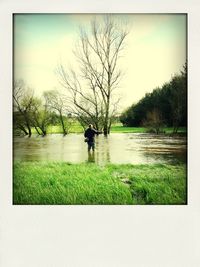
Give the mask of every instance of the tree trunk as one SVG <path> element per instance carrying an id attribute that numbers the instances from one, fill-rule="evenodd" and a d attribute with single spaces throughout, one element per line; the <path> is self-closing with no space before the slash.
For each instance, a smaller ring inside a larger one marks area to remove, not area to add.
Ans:
<path id="1" fill-rule="evenodd" d="M 23 113 L 24 117 L 26 126 L 28 130 L 28 137 L 31 137 L 32 133 L 30 125 L 30 121 L 28 116 L 26 112 Z"/>
<path id="2" fill-rule="evenodd" d="M 178 131 L 179 126 L 174 126 L 173 128 L 173 132 L 175 135 Z"/>
<path id="3" fill-rule="evenodd" d="M 62 127 L 63 133 L 64 136 L 68 134 L 67 133 L 64 123 L 62 114 L 60 112 L 60 119 Z"/>
<path id="4" fill-rule="evenodd" d="M 44 128 L 42 131 L 43 134 L 42 135 L 43 137 L 46 136 L 46 130 Z"/>
<path id="5" fill-rule="evenodd" d="M 109 133 L 109 108 L 110 102 L 109 104 L 110 100 L 109 97 L 108 97 L 106 105 L 106 108 L 105 117 L 103 131 L 105 136 L 107 136 Z"/>
<path id="6" fill-rule="evenodd" d="M 45 125 L 43 123 L 42 126 L 40 128 L 42 132 L 42 135 L 43 137 L 46 136 L 47 132 L 46 131 Z"/>
<path id="7" fill-rule="evenodd" d="M 106 124 L 103 129 L 103 132 L 106 137 L 108 134 L 108 128 Z"/>
<path id="8" fill-rule="evenodd" d="M 21 125 L 19 125 L 19 129 L 24 132 L 25 135 L 28 135 L 28 133 L 26 129 Z"/>
<path id="9" fill-rule="evenodd" d="M 35 129 L 39 136 L 40 135 L 41 135 L 37 127 L 38 126 L 34 126 Z"/>
<path id="10" fill-rule="evenodd" d="M 28 131 L 28 135 L 30 138 L 32 134 L 31 127 L 28 125 L 30 124 L 27 125 Z"/>

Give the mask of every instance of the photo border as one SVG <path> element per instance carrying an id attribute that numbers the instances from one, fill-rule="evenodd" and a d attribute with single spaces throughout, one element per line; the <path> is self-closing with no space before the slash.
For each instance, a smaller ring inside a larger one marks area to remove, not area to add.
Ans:
<path id="1" fill-rule="evenodd" d="M 200 196 L 199 192 L 200 182 L 198 175 L 200 142 L 199 137 L 199 126 L 198 122 L 200 91 L 199 71 L 200 59 L 199 49 L 200 45 L 199 13 L 200 5 L 198 1 L 174 1 L 163 2 L 143 0 L 138 3 L 131 3 L 127 0 L 119 2 L 113 0 L 109 2 L 79 1 L 68 4 L 63 1 L 57 1 L 51 4 L 47 1 L 36 1 L 28 2 L 24 0 L 14 2 L 10 0 L 1 0 L 0 5 L 0 23 L 3 27 L 0 32 L 0 67 L 1 71 L 0 86 L 1 131 L 0 150 L 1 167 L 0 200 L 0 236 L 1 240 L 0 257 L 0 266 L 5 267 L 14 266 L 18 267 L 75 266 L 87 266 L 115 267 L 120 266 L 153 267 L 157 266 L 162 267 L 195 267 L 200 265 L 199 251 L 200 247 Z M 188 13 L 188 135 L 188 205 L 180 206 L 175 205 L 171 206 L 144 205 L 130 206 L 58 206 L 12 205 L 12 59 L 12 13 L 63 13 L 63 10 L 67 13 Z"/>
<path id="2" fill-rule="evenodd" d="M 12 88 L 14 88 L 14 63 L 15 65 L 14 58 L 14 16 L 17 15 L 33 15 L 38 14 L 43 15 L 48 14 L 55 15 L 59 13 L 12 13 Z M 188 145 L 186 145 L 186 200 L 184 204 L 175 204 L 171 203 L 161 204 L 144 204 L 147 205 L 178 205 L 176 206 L 183 205 L 188 205 Z M 186 41 L 185 39 L 186 49 L 185 53 L 186 59 L 186 63 L 188 60 L 188 14 L 186 13 L 160 13 L 158 14 L 168 15 L 185 15 L 186 17 L 186 29 L 185 27 L 186 33 Z M 12 186 L 12 204 L 15 205 L 26 205 L 24 204 L 15 204 L 14 201 L 14 186 Z M 187 116 L 187 121 L 186 132 L 187 130 L 186 143 L 188 139 L 188 118 Z M 14 164 L 14 147 L 12 150 L 12 161 Z M 146 14 L 149 15 L 157 15 L 158 13 L 144 13 Z M 12 133 L 12 144 L 14 144 L 14 133 Z M 65 206 L 67 204 L 46 204 L 49 205 L 63 205 Z M 136 13 L 125 13 L 128 15 L 136 14 Z M 12 101 L 12 115 L 13 113 L 13 99 Z M 61 12 L 59 14 L 63 15 L 66 14 Z M 65 13 L 67 14 L 74 14 L 75 16 L 75 13 Z M 143 13 L 137 13 L 137 14 L 144 15 Z M 46 205 L 42 203 L 40 204 L 36 204 L 39 205 Z M 113 204 L 103 204 L 106 205 L 115 205 Z M 186 97 L 188 103 L 188 95 Z M 12 173 L 13 171 L 13 163 L 12 165 Z M 33 204 L 25 204 L 28 205 L 35 205 Z M 97 206 L 100 204 L 93 204 Z M 89 13 L 83 13 L 87 15 Z M 187 83 L 187 87 L 188 89 L 188 81 Z M 91 205 L 89 204 L 83 204 L 86 205 Z M 188 94 L 188 90 L 187 89 L 187 94 Z M 13 122 L 12 120 L 12 124 L 13 126 Z M 13 181 L 12 179 L 12 183 L 13 185 Z M 69 205 L 73 205 L 75 204 L 71 204 Z M 129 205 L 131 204 L 127 204 L 125 205 Z M 118 14 L 120 13 L 115 13 Z M 139 205 L 141 204 L 136 204 Z"/>

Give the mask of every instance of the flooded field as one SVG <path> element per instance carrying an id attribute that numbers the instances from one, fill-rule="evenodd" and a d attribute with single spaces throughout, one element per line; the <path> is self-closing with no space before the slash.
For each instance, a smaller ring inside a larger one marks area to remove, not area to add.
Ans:
<path id="1" fill-rule="evenodd" d="M 184 137 L 172 137 L 161 135 L 160 136 L 149 134 L 121 133 L 114 133 L 107 137 L 100 135 L 96 138 L 96 148 L 94 153 L 87 153 L 87 143 L 84 142 L 84 138 L 82 134 L 70 134 L 64 137 L 59 134 L 53 134 L 45 137 L 33 136 L 31 138 L 23 137 L 14 137 L 13 152 L 14 160 L 25 160 L 32 161 L 37 160 L 41 161 L 44 160 L 63 161 L 75 163 L 86 162 L 95 162 L 102 165 L 109 163 L 128 163 L 137 164 L 160 163 L 181 163 L 186 162 L 187 147 L 186 138 Z"/>

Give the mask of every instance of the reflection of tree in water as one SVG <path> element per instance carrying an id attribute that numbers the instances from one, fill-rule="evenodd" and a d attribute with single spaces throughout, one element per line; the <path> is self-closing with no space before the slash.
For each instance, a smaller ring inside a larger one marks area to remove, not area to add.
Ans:
<path id="1" fill-rule="evenodd" d="M 103 164 L 108 163 L 110 162 L 110 158 L 109 141 L 109 137 L 105 137 L 103 136 L 99 137 L 99 136 L 97 137 L 96 138 L 95 150 L 93 153 L 92 151 L 88 152 L 88 162 L 95 162 L 99 164 Z"/>
<path id="2" fill-rule="evenodd" d="M 187 141 L 183 138 L 179 137 L 177 138 L 173 138 L 166 136 L 161 136 L 163 135 L 157 136 L 151 135 L 148 139 L 149 143 L 147 143 L 147 139 L 145 140 L 146 136 L 144 139 L 145 142 L 140 146 L 140 150 L 144 158 L 149 159 L 149 161 L 156 162 L 175 164 L 180 163 L 186 163 L 187 161 Z"/>
<path id="3" fill-rule="evenodd" d="M 93 152 L 89 151 L 91 152 L 88 152 L 88 162 L 95 162 L 95 152 L 92 151 Z"/>
<path id="4" fill-rule="evenodd" d="M 65 139 L 63 138 L 62 137 L 60 143 L 59 141 L 60 145 L 60 160 L 64 160 L 66 158 L 64 156 L 66 152 L 65 149 L 66 149 L 65 146 Z"/>
<path id="5" fill-rule="evenodd" d="M 83 162 L 94 162 L 100 165 L 104 165 L 111 162 L 114 163 L 132 163 L 136 164 L 147 163 L 170 163 L 174 164 L 179 163 L 187 163 L 187 146 L 185 138 L 175 138 L 171 139 L 167 138 L 154 138 L 153 140 L 147 135 L 142 135 L 112 134 L 106 138 L 102 135 L 96 136 L 96 148 L 93 154 L 87 155 L 87 144 L 83 142 L 82 135 L 71 134 L 65 137 L 57 134 L 55 135 L 51 135 L 44 137 L 34 135 L 30 138 L 22 137 L 15 137 L 13 146 L 14 150 L 14 160 L 58 160 L 76 163 Z"/>
<path id="6" fill-rule="evenodd" d="M 186 150 L 184 151 L 180 151 L 168 152 L 158 153 L 160 152 L 146 151 L 142 152 L 145 158 L 149 158 L 151 160 L 149 161 L 154 161 L 166 163 L 167 162 L 173 164 L 182 163 L 186 163 L 187 161 L 187 152 Z"/>

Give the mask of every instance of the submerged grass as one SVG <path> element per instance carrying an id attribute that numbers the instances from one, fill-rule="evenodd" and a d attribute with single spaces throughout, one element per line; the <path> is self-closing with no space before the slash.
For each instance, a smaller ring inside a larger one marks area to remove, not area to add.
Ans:
<path id="1" fill-rule="evenodd" d="M 73 164 L 62 162 L 16 162 L 14 165 L 13 190 L 13 198 L 14 204 L 87 204 L 104 205 L 117 204 L 186 204 L 186 165 L 163 165 L 159 164 L 153 165 L 140 165 L 122 164 L 124 165 L 110 164 L 102 167 L 93 163 Z"/>

